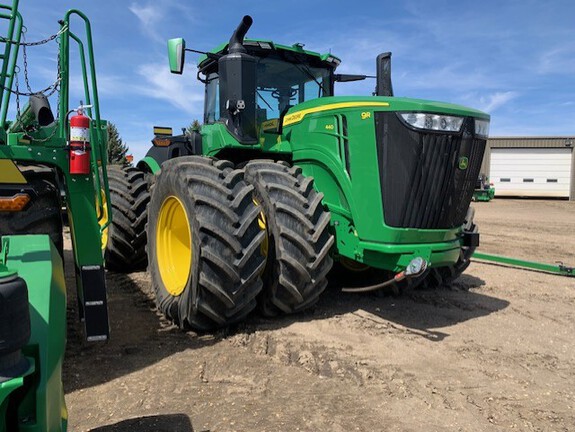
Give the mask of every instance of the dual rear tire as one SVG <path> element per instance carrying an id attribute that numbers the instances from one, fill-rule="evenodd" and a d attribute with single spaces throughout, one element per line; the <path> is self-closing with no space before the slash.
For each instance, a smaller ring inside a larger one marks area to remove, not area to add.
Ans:
<path id="1" fill-rule="evenodd" d="M 258 227 L 259 208 L 253 201 L 253 188 L 244 181 L 242 171 L 234 169 L 232 163 L 201 157 L 191 156 L 178 158 L 165 162 L 153 188 L 149 210 L 148 235 L 148 250 L 149 268 L 158 308 L 170 319 L 183 328 L 206 331 L 236 323 L 245 318 L 256 307 L 256 297 L 262 289 L 261 273 L 265 265 L 265 258 L 260 248 L 266 233 Z"/>
<path id="2" fill-rule="evenodd" d="M 254 186 L 254 197 L 261 206 L 266 223 L 268 258 L 264 272 L 262 276 L 265 288 L 260 296 L 259 303 L 261 312 L 267 316 L 298 312 L 313 306 L 328 284 L 326 277 L 332 266 L 332 259 L 329 253 L 335 240 L 329 232 L 330 213 L 323 209 L 322 200 L 324 196 L 313 188 L 313 178 L 303 176 L 301 168 L 269 160 L 257 160 L 247 164 L 245 168 L 246 180 Z"/>
<path id="3" fill-rule="evenodd" d="M 164 315 L 182 328 L 207 331 L 240 322 L 258 305 L 265 316 L 298 312 L 314 305 L 327 285 L 326 276 L 333 264 L 329 252 L 334 240 L 328 231 L 329 215 L 322 207 L 322 195 L 313 190 L 313 179 L 302 176 L 301 169 L 272 161 L 256 161 L 248 163 L 244 169 L 235 169 L 230 162 L 195 156 L 177 158 L 164 163 L 153 187 L 148 214 L 148 254 L 149 268 L 158 306 Z"/>

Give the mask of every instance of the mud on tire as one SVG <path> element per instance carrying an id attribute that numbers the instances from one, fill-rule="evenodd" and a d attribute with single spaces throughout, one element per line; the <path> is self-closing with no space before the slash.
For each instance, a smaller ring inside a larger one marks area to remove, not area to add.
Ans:
<path id="1" fill-rule="evenodd" d="M 261 312 L 267 316 L 297 312 L 305 309 L 315 304 L 327 285 L 326 275 L 330 271 L 333 261 L 329 254 L 334 242 L 333 236 L 328 232 L 330 217 L 329 211 L 324 210 L 322 203 L 323 194 L 316 192 L 313 186 L 313 178 L 303 176 L 301 168 L 269 160 L 250 161 L 245 167 L 246 180 L 255 187 L 254 197 L 262 207 L 265 216 L 268 239 L 268 254 L 266 267 L 263 274 L 264 288 L 259 299 Z"/>
<path id="2" fill-rule="evenodd" d="M 108 238 L 105 251 L 106 267 L 111 270 L 121 272 L 127 272 L 145 269 L 147 264 L 146 244 L 147 238 L 146 234 L 147 212 L 150 196 L 144 172 L 136 168 L 130 167 L 123 167 L 116 165 L 108 165 L 108 174 L 112 214 L 112 222 L 108 228 Z"/>
<path id="3" fill-rule="evenodd" d="M 260 248 L 265 234 L 258 226 L 257 218 L 261 210 L 252 200 L 253 188 L 243 180 L 243 171 L 234 169 L 230 162 L 195 156 L 177 158 L 164 163 L 153 187 L 149 210 L 148 235 L 149 242 L 148 247 L 149 267 L 159 309 L 170 319 L 183 328 L 190 328 L 201 331 L 208 331 L 240 321 L 256 307 L 256 295 L 262 290 L 261 273 L 265 264 L 265 260 Z M 187 246 L 191 257 L 189 269 L 184 269 L 182 287 L 171 284 L 168 272 L 172 270 L 179 274 L 182 269 L 161 268 L 162 262 L 170 263 L 170 248 L 165 247 L 165 241 L 171 242 L 170 212 L 166 209 L 168 205 L 182 208 L 186 215 L 171 219 L 185 220 L 189 235 L 182 236 L 190 242 Z"/>

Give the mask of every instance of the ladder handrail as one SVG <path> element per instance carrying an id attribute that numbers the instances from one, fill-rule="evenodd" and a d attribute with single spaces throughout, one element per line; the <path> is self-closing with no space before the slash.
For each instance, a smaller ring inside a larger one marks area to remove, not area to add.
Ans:
<path id="1" fill-rule="evenodd" d="M 78 44 L 83 79 L 85 104 L 93 107 L 85 109 L 91 119 L 90 128 L 92 139 L 92 145 L 96 151 L 91 151 L 91 164 L 97 192 L 103 189 L 107 204 L 111 202 L 109 191 L 107 171 L 107 155 L 100 114 L 92 39 L 91 26 L 87 16 L 78 10 L 70 9 L 60 23 L 62 28 L 66 27 L 60 37 L 61 86 L 59 102 L 60 128 L 60 136 L 66 136 L 67 128 L 67 117 L 69 110 L 69 74 L 70 52 L 70 37 Z M 80 38 L 70 30 L 70 19 L 72 15 L 77 15 L 84 21 L 87 46 L 90 65 L 90 76 L 93 102 L 91 98 L 88 77 L 84 44 Z M 98 214 L 100 219 L 107 213 L 107 220 L 101 227 L 101 231 L 105 230 L 109 225 L 112 219 L 112 211 L 104 212 L 104 205 L 101 193 L 96 193 L 96 200 L 99 210 Z M 100 174 L 103 180 L 100 181 Z"/>
<path id="2" fill-rule="evenodd" d="M 95 113 L 94 118 L 98 130 L 100 130 L 101 124 L 95 67 L 92 38 L 91 27 L 89 20 L 80 10 L 72 9 L 66 13 L 65 18 L 61 22 L 62 27 L 67 26 L 67 29 L 61 34 L 60 51 L 63 56 L 61 70 L 61 75 L 66 77 L 62 79 L 60 98 L 60 120 L 61 136 L 65 136 L 66 113 L 69 108 L 69 40 L 71 32 L 70 29 L 70 19 L 71 15 L 76 15 L 83 19 L 85 23 L 86 36 L 87 40 L 88 56 L 90 63 L 90 71 L 93 99 L 94 97 L 93 105 Z"/>
<path id="3" fill-rule="evenodd" d="M 5 128 L 7 114 L 10 101 L 13 82 L 18 55 L 22 32 L 23 25 L 23 21 L 22 17 L 18 11 L 18 6 L 19 0 L 13 0 L 12 7 L 0 3 L 0 9 L 10 10 L 10 15 L 9 24 L 5 44 L 4 56 L 0 73 L 0 99 L 1 103 L 0 124 L 0 131 Z M 5 82 L 8 75 L 8 83 Z M 12 45 L 16 46 L 12 49 Z M 14 34 L 16 29 L 16 35 Z"/>

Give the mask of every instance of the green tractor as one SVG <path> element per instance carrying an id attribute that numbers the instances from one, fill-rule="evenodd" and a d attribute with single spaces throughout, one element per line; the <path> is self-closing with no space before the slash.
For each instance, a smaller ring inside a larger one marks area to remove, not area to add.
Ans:
<path id="1" fill-rule="evenodd" d="M 136 203 L 147 202 L 147 260 L 159 309 L 177 325 L 203 331 L 225 326 L 240 321 L 257 306 L 267 316 L 298 312 L 314 305 L 325 288 L 334 261 L 351 275 L 351 290 L 367 291 L 385 287 L 401 288 L 414 283 L 434 286 L 452 281 L 466 268 L 479 239 L 470 204 L 488 136 L 490 115 L 463 106 L 393 96 L 390 74 L 390 53 L 378 55 L 375 96 L 334 96 L 334 83 L 366 79 L 364 75 L 337 74 L 338 57 L 304 50 L 302 44 L 282 45 L 266 40 L 244 39 L 253 19 L 246 15 L 228 42 L 202 55 L 199 60 L 198 78 L 205 86 L 205 120 L 199 130 L 174 136 L 170 128 L 156 128 L 152 147 L 137 165 L 138 174 L 126 172 L 122 182 L 111 183 L 112 203 L 117 214 L 123 211 L 134 238 L 126 236 L 127 230 L 115 225 L 113 242 L 136 245 L 144 235 L 135 228 L 142 213 L 131 211 Z M 171 72 L 181 75 L 187 50 L 183 38 L 168 41 Z M 126 258 L 146 260 L 143 242 L 141 248 L 126 249 Z M 131 176 L 152 186 L 150 193 L 126 180 Z M 358 286 L 376 273 L 380 280 L 365 287 Z"/>
<path id="2" fill-rule="evenodd" d="M 489 178 L 484 174 L 480 174 L 477 180 L 472 199 L 472 201 L 478 201 L 489 202 L 494 198 L 495 194 L 495 188 L 493 187 L 493 183 L 489 183 Z"/>
<path id="3" fill-rule="evenodd" d="M 106 123 L 100 118 L 90 24 L 86 16 L 78 10 L 69 10 L 60 22 L 60 31 L 43 42 L 58 39 L 58 75 L 55 83 L 47 89 L 46 94 L 20 90 L 17 79 L 19 51 L 23 53 L 26 67 L 26 48 L 39 43 L 26 43 L 23 34 L 23 21 L 18 9 L 18 0 L 13 0 L 11 5 L 0 4 L 0 22 L 6 31 L 0 41 L 1 70 L 0 75 L 0 372 L 0 431 L 61 432 L 67 430 L 67 415 L 61 376 L 66 340 L 67 304 L 63 260 L 62 196 L 65 200 L 71 235 L 80 318 L 88 341 L 106 341 L 109 333 L 102 241 L 111 217 L 107 204 L 109 200 L 106 171 Z M 69 98 L 70 44 L 76 44 L 80 58 L 86 105 L 76 110 L 70 109 Z M 86 48 L 80 37 L 70 30 L 74 16 L 84 23 Z M 17 99 L 17 117 L 13 122 L 6 119 L 12 92 Z M 48 95 L 58 92 L 58 114 L 54 116 L 49 106 Z M 30 102 L 20 111 L 20 96 L 30 96 Z"/>

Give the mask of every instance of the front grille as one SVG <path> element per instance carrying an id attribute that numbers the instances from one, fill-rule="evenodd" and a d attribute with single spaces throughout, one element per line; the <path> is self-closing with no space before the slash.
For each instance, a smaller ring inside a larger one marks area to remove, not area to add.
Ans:
<path id="1" fill-rule="evenodd" d="M 389 226 L 401 228 L 448 229 L 462 225 L 468 209 L 479 173 L 487 140 L 474 137 L 474 124 L 472 118 L 465 118 L 460 134 L 447 134 L 413 130 L 402 122 L 394 112 L 381 112 L 375 114 L 376 132 L 378 155 L 385 223 Z M 467 158 L 468 162 L 466 170 L 459 167 L 462 158 Z"/>

